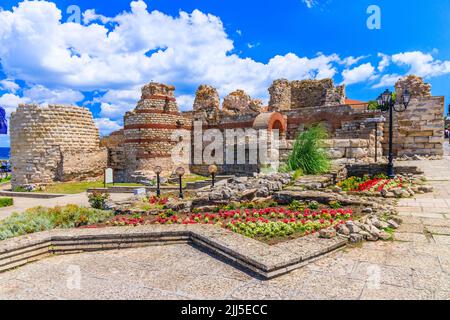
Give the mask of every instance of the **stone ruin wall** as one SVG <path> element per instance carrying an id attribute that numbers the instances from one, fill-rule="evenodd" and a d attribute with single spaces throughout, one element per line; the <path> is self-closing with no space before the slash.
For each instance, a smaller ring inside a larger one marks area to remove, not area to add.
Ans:
<path id="1" fill-rule="evenodd" d="M 236 90 L 225 97 L 221 108 L 219 94 L 213 86 L 201 85 L 197 91 L 193 111 L 180 113 L 176 104 L 173 86 L 151 83 L 143 88 L 142 97 L 135 110 L 125 114 L 125 128 L 123 132 L 123 158 L 120 150 L 114 153 L 116 158 L 120 158 L 125 172 L 124 179 L 128 179 L 142 171 L 152 174 L 155 165 L 162 165 L 166 172 L 173 171 L 175 167 L 168 155 L 175 143 L 169 139 L 171 134 L 175 129 L 191 130 L 191 138 L 193 142 L 192 126 L 194 121 L 203 121 L 203 130 L 214 128 L 221 130 L 252 127 L 255 118 L 264 112 L 260 101 L 253 99 L 242 90 Z M 278 111 L 287 119 L 286 146 L 279 151 L 285 155 L 289 152 L 298 133 L 314 123 L 322 123 L 330 134 L 330 138 L 323 142 L 323 146 L 333 159 L 362 159 L 373 162 L 377 151 L 377 156 L 386 155 L 386 123 L 380 123 L 381 112 L 367 110 L 367 104 L 346 105 L 345 86 L 334 86 L 332 79 L 293 81 L 282 79 L 274 81 L 269 89 L 270 97 L 268 112 Z M 431 97 L 429 86 L 412 77 L 403 84 L 398 86 L 397 90 L 401 90 L 407 84 L 414 97 L 407 112 L 396 115 L 395 123 L 398 129 L 395 147 L 396 153 L 442 154 L 442 144 L 441 125 L 443 110 L 443 102 L 441 97 Z M 240 165 L 231 167 L 226 165 L 218 168 L 225 173 L 252 172 L 255 168 L 245 168 Z M 191 160 L 190 171 L 207 175 L 207 165 L 193 165 Z M 209 142 L 204 142 L 203 149 L 207 146 Z"/>
<path id="2" fill-rule="evenodd" d="M 368 161 L 374 161 L 376 152 L 378 157 L 382 157 L 383 122 L 377 124 L 380 113 L 376 111 L 370 111 L 365 108 L 357 108 L 347 105 L 339 106 L 328 106 L 304 108 L 300 109 L 281 112 L 288 119 L 287 141 L 286 148 L 280 151 L 285 158 L 289 153 L 297 136 L 306 129 L 315 124 L 321 124 L 327 131 L 329 135 L 329 139 L 323 141 L 322 146 L 327 152 L 332 159 L 364 159 Z"/>
<path id="3" fill-rule="evenodd" d="M 317 80 L 299 80 L 289 81 L 285 79 L 279 79 L 274 81 L 269 89 L 270 98 L 269 105 L 269 111 L 283 111 L 303 108 L 325 106 L 335 106 L 345 104 L 345 86 L 334 86 L 334 83 L 332 79 L 328 78 L 327 79 Z"/>
<path id="4" fill-rule="evenodd" d="M 172 134 L 175 130 L 180 129 L 191 130 L 191 123 L 189 118 L 184 118 L 179 111 L 174 94 L 175 87 L 157 83 L 150 83 L 142 88 L 142 95 L 140 100 L 134 110 L 126 113 L 124 117 L 124 157 L 126 160 L 123 178 L 127 181 L 137 181 L 145 177 L 154 176 L 154 168 L 157 166 L 162 166 L 164 174 L 171 174 L 178 164 L 173 163 L 171 154 L 173 147 L 177 144 L 172 139 Z M 185 166 L 188 172 L 188 165 Z"/>
<path id="5" fill-rule="evenodd" d="M 189 115 L 193 121 L 202 121 L 203 124 L 202 131 L 209 129 L 217 129 L 224 133 L 226 129 L 242 129 L 251 128 L 256 117 L 262 110 L 262 101 L 258 99 L 254 99 L 248 95 L 245 91 L 238 89 L 225 96 L 221 108 L 219 95 L 216 88 L 208 85 L 201 85 L 196 92 L 196 97 L 194 102 L 193 113 Z M 243 174 L 257 171 L 257 165 L 247 163 L 245 164 L 229 165 L 225 164 L 221 165 L 217 165 L 219 174 Z M 208 165 L 194 163 L 194 153 L 192 155 L 190 171 L 202 175 L 209 175 L 208 170 Z M 203 141 L 202 151 L 212 142 L 207 141 Z M 248 147 L 246 153 L 246 159 L 248 159 Z M 194 132 L 192 138 L 192 143 L 194 143 Z M 192 150 L 194 150 L 194 145 L 192 145 Z M 223 156 L 225 158 L 225 152 Z"/>
<path id="6" fill-rule="evenodd" d="M 283 79 L 274 81 L 269 89 L 270 97 L 268 110 L 277 110 L 287 117 L 287 140 L 286 147 L 279 151 L 285 159 L 292 149 L 293 144 L 298 134 L 310 126 L 319 123 L 323 125 L 329 134 L 329 139 L 323 142 L 323 146 L 332 159 L 344 158 L 355 159 L 366 159 L 371 160 L 375 158 L 375 152 L 381 157 L 382 147 L 381 142 L 383 134 L 383 127 L 381 123 L 378 128 L 377 145 L 375 141 L 376 127 L 372 119 L 378 116 L 377 112 L 367 111 L 367 105 L 355 107 L 345 104 L 345 86 L 334 86 L 333 79 L 290 81 Z"/>
<path id="7" fill-rule="evenodd" d="M 126 166 L 126 160 L 124 152 L 124 130 L 122 129 L 111 133 L 109 136 L 101 138 L 100 143 L 101 147 L 107 148 L 108 152 L 108 161 L 107 165 L 109 168 L 113 168 L 114 178 L 115 181 L 125 181 L 125 175 L 124 177 Z"/>
<path id="8" fill-rule="evenodd" d="M 94 123 L 91 112 L 86 108 L 72 106 L 52 105 L 45 107 L 34 105 L 19 105 L 16 111 L 12 113 L 10 122 L 12 177 L 12 187 L 46 184 L 59 181 L 82 180 L 102 176 L 107 160 L 107 149 L 99 147 L 99 133 Z"/>
<path id="9" fill-rule="evenodd" d="M 411 101 L 406 111 L 398 113 L 394 111 L 393 144 L 393 150 L 394 156 L 431 155 L 443 156 L 443 151 L 444 137 L 443 133 L 445 122 L 443 115 L 445 106 L 444 101 L 444 97 L 435 97 L 431 96 L 431 85 L 424 83 L 423 78 L 411 75 L 398 81 L 395 86 L 397 97 L 400 97 L 405 89 L 407 88 L 411 94 Z M 385 154 L 388 154 L 388 142 L 387 139 L 383 144 Z M 388 119 L 386 119 L 385 130 L 385 137 L 388 137 Z"/>

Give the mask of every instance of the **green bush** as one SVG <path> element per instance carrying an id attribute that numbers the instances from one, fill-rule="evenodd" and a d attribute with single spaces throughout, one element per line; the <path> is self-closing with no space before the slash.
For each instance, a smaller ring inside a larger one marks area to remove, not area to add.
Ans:
<path id="1" fill-rule="evenodd" d="M 107 192 L 98 191 L 94 191 L 88 195 L 89 202 L 94 209 L 105 209 L 107 200 L 109 200 L 110 196 L 111 195 Z"/>
<path id="2" fill-rule="evenodd" d="M 304 174 L 319 174 L 327 172 L 330 168 L 330 161 L 324 149 L 319 147 L 320 140 L 325 139 L 328 137 L 326 130 L 321 125 L 315 125 L 308 130 L 300 134 L 295 141 L 292 151 L 288 158 L 286 165 L 290 171 L 294 171 L 301 169 Z"/>
<path id="3" fill-rule="evenodd" d="M 9 197 L 7 198 L 0 198 L 0 208 L 2 207 L 6 207 L 14 205 L 13 204 L 13 198 L 9 198 Z"/>
<path id="4" fill-rule="evenodd" d="M 81 207 L 74 205 L 66 205 L 68 206 L 51 208 L 38 207 L 29 209 L 22 213 L 15 213 L 0 222 L 0 240 L 32 233 L 59 228 L 72 228 L 99 223 L 105 221 L 113 216 L 113 212 Z"/>

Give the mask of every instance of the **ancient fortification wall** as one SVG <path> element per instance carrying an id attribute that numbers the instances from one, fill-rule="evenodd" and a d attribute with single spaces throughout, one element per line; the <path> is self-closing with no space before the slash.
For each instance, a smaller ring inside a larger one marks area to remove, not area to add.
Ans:
<path id="1" fill-rule="evenodd" d="M 354 159 L 371 162 L 378 156 L 386 155 L 387 137 L 387 126 L 383 120 L 381 111 L 368 110 L 368 104 L 346 99 L 344 86 L 334 86 L 332 79 L 292 81 L 282 79 L 274 81 L 269 89 L 270 97 L 269 107 L 262 107 L 260 101 L 254 99 L 242 90 L 237 90 L 225 96 L 221 107 L 219 95 L 214 86 L 202 85 L 198 88 L 192 111 L 180 113 L 174 97 L 174 87 L 156 83 L 151 83 L 143 87 L 141 99 L 133 111 L 126 113 L 124 130 L 108 140 L 109 162 L 116 170 L 116 175 L 127 181 L 154 176 L 153 170 L 156 165 L 161 165 L 166 173 L 172 173 L 177 166 L 171 159 L 171 152 L 176 143 L 170 137 L 177 128 L 189 130 L 192 144 L 196 137 L 193 131 L 194 121 L 203 121 L 202 131 L 209 129 L 217 129 L 223 133 L 226 129 L 280 129 L 282 140 L 280 153 L 285 156 L 290 152 L 294 139 L 303 131 L 313 124 L 320 123 L 326 128 L 330 138 L 322 143 L 332 159 Z M 397 85 L 398 94 L 407 87 L 414 95 L 407 112 L 395 115 L 395 154 L 442 154 L 443 102 L 442 97 L 431 97 L 430 87 L 417 77 L 410 77 L 401 81 Z M 258 165 L 244 163 L 238 164 L 218 166 L 221 174 L 248 174 L 259 169 Z M 194 164 L 194 146 L 192 146 L 190 171 L 207 175 L 207 164 Z M 211 142 L 203 141 L 200 149 L 205 150 Z"/>
<path id="2" fill-rule="evenodd" d="M 179 111 L 174 94 L 175 87 L 157 83 L 150 83 L 142 88 L 142 96 L 135 109 L 125 114 L 124 119 L 124 156 L 126 160 L 124 178 L 127 180 L 137 180 L 144 176 L 153 175 L 153 171 L 156 165 L 161 166 L 166 174 L 171 173 L 176 165 L 172 162 L 171 152 L 176 143 L 171 137 L 173 132 L 178 129 L 182 129 L 191 130 L 191 124 L 189 118 L 184 118 Z"/>
<path id="3" fill-rule="evenodd" d="M 406 111 L 398 113 L 394 111 L 394 138 L 393 151 L 395 156 L 399 156 L 406 155 L 410 156 L 415 155 L 443 155 L 443 148 L 444 140 L 443 131 L 445 124 L 444 115 L 444 97 L 435 97 L 431 96 L 431 85 L 424 83 L 420 77 L 411 75 L 398 81 L 395 86 L 397 97 L 400 97 L 405 89 L 408 89 L 412 97 L 411 101 Z M 382 145 L 386 155 L 388 148 L 387 138 Z M 388 137 L 388 124 L 386 120 L 385 131 L 385 137 Z"/>
<path id="4" fill-rule="evenodd" d="M 103 170 L 106 166 L 107 156 L 107 149 L 99 147 L 99 133 L 94 123 L 91 112 L 86 108 L 69 106 L 53 105 L 46 107 L 40 107 L 36 105 L 20 105 L 12 115 L 10 124 L 11 140 L 12 187 L 28 185 L 43 184 L 60 181 L 80 180 L 99 176 L 103 174 Z"/>
<path id="5" fill-rule="evenodd" d="M 277 111 L 297 109 L 307 107 L 330 106 L 345 105 L 345 86 L 334 86 L 333 80 L 328 78 L 329 79 L 317 80 L 298 80 L 290 81 L 283 79 L 275 80 L 269 89 L 270 96 L 269 107 L 269 111 Z"/>

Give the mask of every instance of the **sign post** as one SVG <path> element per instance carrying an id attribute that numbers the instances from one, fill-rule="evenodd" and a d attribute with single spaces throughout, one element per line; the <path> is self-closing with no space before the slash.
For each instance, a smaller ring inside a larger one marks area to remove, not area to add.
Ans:
<path id="1" fill-rule="evenodd" d="M 114 183 L 113 176 L 113 169 L 111 168 L 106 168 L 104 172 L 104 186 L 106 189 L 106 184 L 110 183 Z"/>

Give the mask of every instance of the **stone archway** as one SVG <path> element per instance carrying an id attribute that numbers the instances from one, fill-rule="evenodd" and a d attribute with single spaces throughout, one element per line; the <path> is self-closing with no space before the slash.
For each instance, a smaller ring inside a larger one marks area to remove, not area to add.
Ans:
<path id="1" fill-rule="evenodd" d="M 285 118 L 281 113 L 277 112 L 268 112 L 266 113 L 262 113 L 258 115 L 255 119 L 253 123 L 253 129 L 257 130 L 262 129 L 266 129 L 269 131 L 275 130 L 279 130 L 280 137 L 285 137 L 287 128 L 287 122 Z"/>

